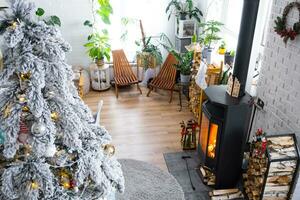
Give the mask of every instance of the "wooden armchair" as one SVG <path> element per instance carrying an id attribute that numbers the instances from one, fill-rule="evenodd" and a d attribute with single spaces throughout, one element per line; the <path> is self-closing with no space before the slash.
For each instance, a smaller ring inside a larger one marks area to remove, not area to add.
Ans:
<path id="1" fill-rule="evenodd" d="M 117 99 L 118 97 L 118 88 L 119 86 L 123 86 L 137 84 L 137 88 L 140 92 L 142 95 L 142 92 L 139 86 L 139 81 L 137 77 L 134 73 L 129 63 L 123 50 L 114 50 L 113 52 L 112 50 L 113 60 L 113 67 L 114 73 L 115 89 Z M 138 66 L 137 69 L 137 75 L 139 74 L 138 70 Z"/>
<path id="2" fill-rule="evenodd" d="M 162 67 L 160 71 L 156 77 L 151 81 L 149 85 L 150 87 L 149 91 L 147 95 L 149 97 L 150 94 L 153 89 L 156 88 L 160 89 L 169 90 L 171 91 L 170 103 L 172 102 L 174 87 L 176 83 L 176 69 L 174 65 L 177 64 L 177 61 L 175 57 L 171 54 L 169 54 Z"/>

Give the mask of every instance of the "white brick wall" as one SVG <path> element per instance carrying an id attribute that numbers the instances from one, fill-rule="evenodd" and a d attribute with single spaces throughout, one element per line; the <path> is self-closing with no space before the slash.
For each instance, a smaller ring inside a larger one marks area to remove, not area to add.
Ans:
<path id="1" fill-rule="evenodd" d="M 257 95 L 265 102 L 265 112 L 257 112 L 253 130 L 254 131 L 258 128 L 262 128 L 269 134 L 296 132 L 299 140 L 300 138 L 300 63 L 300 36 L 294 41 L 289 41 L 286 46 L 283 41 L 274 31 L 274 21 L 277 16 L 281 16 L 285 6 L 294 0 L 274 0 L 270 20 L 266 45 L 264 53 L 263 65 L 257 91 Z M 299 13 L 295 8 L 289 15 L 288 25 L 292 26 L 295 22 L 299 20 Z M 300 199 L 300 183 L 298 185 L 293 200 Z"/>

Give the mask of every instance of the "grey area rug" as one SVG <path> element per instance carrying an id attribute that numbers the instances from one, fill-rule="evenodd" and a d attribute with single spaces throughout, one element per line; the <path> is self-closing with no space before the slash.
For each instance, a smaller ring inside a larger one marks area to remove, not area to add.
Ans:
<path id="1" fill-rule="evenodd" d="M 119 161 L 121 164 L 125 179 L 125 193 L 121 194 L 117 193 L 116 200 L 184 200 L 184 195 L 183 191 L 181 187 L 176 180 L 171 174 L 160 169 L 148 163 L 140 161 L 127 159 L 120 159 Z"/>
<path id="2" fill-rule="evenodd" d="M 194 151 L 189 151 L 185 152 L 169 153 L 164 154 L 165 161 L 169 171 L 177 180 L 178 182 L 181 186 L 184 192 L 186 200 L 210 200 L 210 198 L 208 194 L 211 189 L 202 183 L 201 179 L 196 170 L 199 167 L 200 161 L 198 158 L 197 153 Z M 190 173 L 193 184 L 195 186 L 195 190 L 192 189 L 189 178 L 185 160 L 181 158 L 183 157 L 181 156 L 191 156 L 191 159 L 187 159 Z"/>

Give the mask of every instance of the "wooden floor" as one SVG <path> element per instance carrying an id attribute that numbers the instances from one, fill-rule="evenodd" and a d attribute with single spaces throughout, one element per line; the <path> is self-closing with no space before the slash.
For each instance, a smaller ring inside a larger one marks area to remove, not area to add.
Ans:
<path id="1" fill-rule="evenodd" d="M 119 99 L 116 99 L 114 89 L 104 92 L 97 92 L 93 91 L 86 95 L 84 100 L 94 112 L 97 108 L 97 104 L 100 99 L 104 100 L 104 104 L 101 115 L 101 123 L 110 133 L 113 139 L 112 143 L 116 146 L 116 156 L 119 158 L 130 158 L 149 162 L 165 170 L 166 168 L 165 162 L 163 157 L 163 153 L 170 152 L 176 152 L 181 151 L 180 144 L 180 127 L 179 123 L 183 120 L 187 120 L 193 118 L 192 114 L 188 109 L 186 100 L 183 103 L 183 108 L 181 112 L 179 112 L 179 103 L 178 93 L 174 93 L 174 100 L 170 105 L 168 102 L 169 98 L 169 94 L 163 91 L 159 91 L 151 93 L 150 97 L 146 97 L 147 89 L 142 87 L 143 95 L 140 95 L 135 85 L 131 87 L 120 89 Z"/>

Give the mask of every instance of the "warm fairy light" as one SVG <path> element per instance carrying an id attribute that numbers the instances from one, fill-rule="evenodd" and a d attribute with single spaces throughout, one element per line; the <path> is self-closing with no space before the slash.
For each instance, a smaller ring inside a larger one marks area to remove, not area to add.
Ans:
<path id="1" fill-rule="evenodd" d="M 31 189 L 35 190 L 39 188 L 39 186 L 38 182 L 34 181 L 32 182 L 31 183 Z"/>

